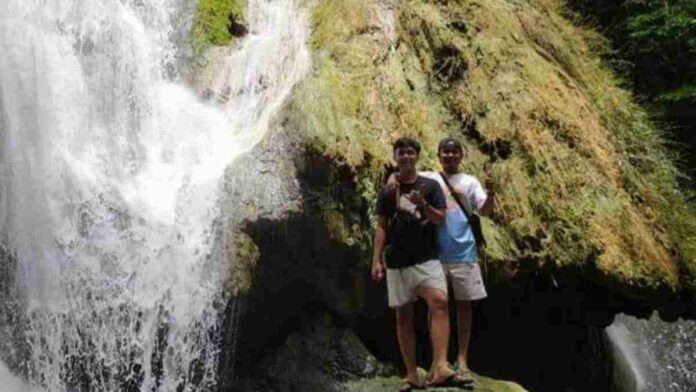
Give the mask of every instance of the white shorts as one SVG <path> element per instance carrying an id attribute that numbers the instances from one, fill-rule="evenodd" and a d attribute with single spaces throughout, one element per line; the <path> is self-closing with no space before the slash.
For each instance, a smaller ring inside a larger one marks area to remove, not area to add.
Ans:
<path id="1" fill-rule="evenodd" d="M 479 264 L 476 262 L 463 262 L 459 263 L 442 263 L 444 269 L 448 280 L 451 283 L 455 300 L 462 301 L 470 301 L 479 300 L 487 297 L 487 293 L 484 286 Z"/>
<path id="2" fill-rule="evenodd" d="M 442 265 L 438 260 L 432 260 L 405 268 L 395 269 L 387 269 L 386 274 L 389 306 L 393 308 L 402 306 L 416 301 L 418 297 L 417 290 L 421 287 L 430 287 L 439 289 L 447 295 L 447 283 Z"/>

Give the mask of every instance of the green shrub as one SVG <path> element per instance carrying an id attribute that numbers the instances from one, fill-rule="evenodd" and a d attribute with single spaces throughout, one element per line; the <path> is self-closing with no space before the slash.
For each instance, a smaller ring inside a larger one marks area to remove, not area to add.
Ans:
<path id="1" fill-rule="evenodd" d="M 193 40 L 195 56 L 199 57 L 206 48 L 211 45 L 221 46 L 229 44 L 233 39 L 229 32 L 230 19 L 233 19 L 240 23 L 244 21 L 244 13 L 246 5 L 245 0 L 199 0 L 197 4 L 196 13 L 192 29 Z"/>

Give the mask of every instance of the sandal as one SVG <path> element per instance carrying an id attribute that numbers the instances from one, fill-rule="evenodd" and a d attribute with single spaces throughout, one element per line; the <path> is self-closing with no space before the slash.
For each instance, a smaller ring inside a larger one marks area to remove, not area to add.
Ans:
<path id="1" fill-rule="evenodd" d="M 469 370 L 465 370 L 459 369 L 458 372 L 459 377 L 461 380 L 461 382 L 469 384 L 473 384 L 475 381 L 473 377 L 473 373 Z"/>
<path id="2" fill-rule="evenodd" d="M 455 364 L 450 364 L 450 369 L 456 372 L 464 382 L 471 383 L 473 384 L 475 382 L 472 371 L 469 369 L 464 370 L 459 367 L 458 363 L 453 363 Z"/>
<path id="3" fill-rule="evenodd" d="M 433 387 L 437 388 L 442 387 L 447 387 L 466 388 L 471 389 L 473 382 L 473 378 L 466 378 L 456 372 L 454 372 L 447 376 L 443 381 L 435 383 L 436 382 L 429 381 L 427 385 L 429 387 Z"/>

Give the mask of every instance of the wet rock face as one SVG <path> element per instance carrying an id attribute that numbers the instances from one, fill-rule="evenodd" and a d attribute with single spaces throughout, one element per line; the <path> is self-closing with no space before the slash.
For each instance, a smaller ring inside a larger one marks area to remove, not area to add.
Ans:
<path id="1" fill-rule="evenodd" d="M 357 248 L 347 246 L 329 237 L 321 213 L 313 206 L 311 192 L 303 175 L 309 165 L 297 135 L 287 129 L 285 120 L 281 120 L 278 129 L 274 131 L 250 154 L 242 158 L 230 169 L 225 182 L 225 200 L 221 203 L 227 217 L 223 236 L 229 268 L 227 279 L 229 291 L 236 297 L 228 306 L 223 335 L 225 349 L 221 360 L 222 374 L 234 372 L 239 379 L 258 378 L 258 363 L 283 345 L 289 337 L 317 315 L 329 311 L 345 321 L 358 316 L 362 308 L 364 283 L 368 272 L 361 263 L 363 256 Z M 240 237 L 253 242 L 246 247 L 255 252 L 238 252 L 236 246 Z M 222 379 L 223 390 L 229 390 L 231 380 Z M 245 254 L 254 255 L 253 259 L 247 260 Z"/>
<path id="2" fill-rule="evenodd" d="M 345 383 L 375 376 L 384 376 L 394 374 L 394 369 L 383 365 L 366 349 L 351 330 L 335 325 L 328 314 L 320 314 L 314 317 L 307 317 L 306 323 L 288 337 L 283 344 L 259 362 L 257 367 L 250 372 L 251 377 L 239 381 L 235 388 L 245 391 L 324 391 L 329 392 L 345 390 Z"/>

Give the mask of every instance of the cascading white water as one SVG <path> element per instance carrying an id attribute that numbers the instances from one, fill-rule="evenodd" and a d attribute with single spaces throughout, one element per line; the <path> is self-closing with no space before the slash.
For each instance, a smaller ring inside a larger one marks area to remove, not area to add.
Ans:
<path id="1" fill-rule="evenodd" d="M 3 392 L 28 392 L 26 386 L 18 379 L 13 375 L 10 372 L 1 362 L 0 364 L 0 385 L 2 388 Z"/>
<path id="2" fill-rule="evenodd" d="M 18 292 L 22 294 L 25 359 L 19 364 L 32 387 L 50 391 L 194 390 L 209 389 L 215 382 L 218 350 L 219 306 L 223 299 L 216 232 L 220 180 L 227 165 L 262 138 L 293 85 L 309 70 L 309 57 L 305 44 L 308 27 L 307 17 L 293 0 L 248 0 L 249 35 L 233 50 L 217 78 L 216 88 L 225 89 L 225 97 L 214 104 L 202 103 L 176 76 L 177 49 L 173 39 L 192 4 L 183 0 L 3 0 L 0 4 L 0 173 L 0 218 L 3 240 L 16 256 Z"/>
<path id="3" fill-rule="evenodd" d="M 655 313 L 650 319 L 644 320 L 621 314 L 617 316 L 613 324 L 606 329 L 611 349 L 614 390 L 618 392 L 693 392 L 696 388 L 696 322 L 692 320 L 680 320 L 670 323 L 664 322 Z"/>

